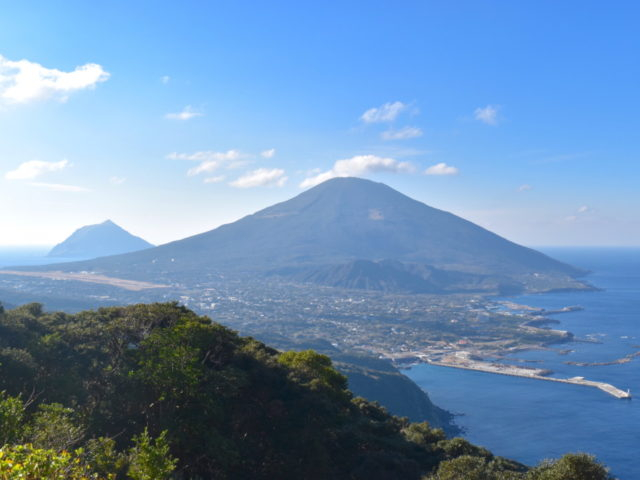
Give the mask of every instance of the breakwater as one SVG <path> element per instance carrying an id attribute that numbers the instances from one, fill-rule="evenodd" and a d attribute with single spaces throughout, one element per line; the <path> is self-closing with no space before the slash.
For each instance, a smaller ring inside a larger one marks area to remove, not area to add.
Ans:
<path id="1" fill-rule="evenodd" d="M 564 379 L 545 376 L 540 374 L 536 369 L 529 369 L 503 364 L 483 362 L 467 361 L 444 361 L 426 360 L 426 362 L 433 365 L 462 369 L 479 371 L 503 375 L 514 376 L 533 379 L 577 385 L 597 388 L 606 393 L 620 399 L 632 399 L 631 393 L 620 389 L 608 383 L 588 380 L 583 377 L 573 377 Z"/>

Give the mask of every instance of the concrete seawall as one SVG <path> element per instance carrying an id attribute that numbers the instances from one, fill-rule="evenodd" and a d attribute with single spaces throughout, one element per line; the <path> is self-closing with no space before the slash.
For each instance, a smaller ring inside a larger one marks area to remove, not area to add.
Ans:
<path id="1" fill-rule="evenodd" d="M 485 364 L 480 362 L 468 364 L 453 363 L 429 360 L 426 360 L 428 364 L 446 367 L 470 370 L 479 371 L 489 373 L 541 380 L 578 385 L 597 388 L 619 399 L 632 399 L 631 394 L 606 383 L 587 380 L 582 377 L 574 377 L 565 379 L 542 376 L 528 372 L 524 369 L 507 365 Z"/>

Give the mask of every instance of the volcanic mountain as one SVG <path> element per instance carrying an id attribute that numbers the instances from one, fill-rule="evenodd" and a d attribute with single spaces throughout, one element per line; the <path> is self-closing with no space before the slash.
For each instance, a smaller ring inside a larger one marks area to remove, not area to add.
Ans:
<path id="1" fill-rule="evenodd" d="M 453 214 L 427 206 L 383 184 L 357 178 L 333 178 L 290 199 L 207 232 L 157 247 L 127 254 L 54 266 L 69 271 L 86 270 L 119 277 L 140 279 L 197 280 L 215 272 L 278 276 L 294 281 L 302 281 L 347 288 L 365 288 L 405 292 L 428 292 L 466 290 L 490 291 L 539 291 L 554 288 L 580 288 L 585 285 L 575 280 L 583 271 L 555 260 L 539 252 L 516 244 Z"/>
<path id="2" fill-rule="evenodd" d="M 103 223 L 81 227 L 65 240 L 56 246 L 48 253 L 48 257 L 82 258 L 92 258 L 126 253 L 146 249 L 154 246 L 141 238 L 131 234 L 110 220 Z"/>

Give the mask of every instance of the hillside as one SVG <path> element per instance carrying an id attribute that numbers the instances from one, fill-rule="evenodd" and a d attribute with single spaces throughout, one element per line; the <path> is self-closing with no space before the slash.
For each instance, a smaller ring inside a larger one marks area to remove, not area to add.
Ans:
<path id="1" fill-rule="evenodd" d="M 153 245 L 138 237 L 131 234 L 108 219 L 103 223 L 81 227 L 65 240 L 52 248 L 48 255 L 50 257 L 75 258 L 91 258 L 128 253 L 153 247 Z"/>
<path id="2" fill-rule="evenodd" d="M 317 339 L 313 341 L 293 341 L 274 334 L 261 333 L 254 337 L 281 350 L 313 350 L 330 357 L 336 369 L 347 377 L 350 390 L 356 395 L 381 405 L 394 415 L 407 418 L 414 422 L 427 421 L 431 426 L 443 429 L 448 434 L 458 434 L 462 430 L 453 423 L 454 415 L 432 403 L 427 393 L 405 375 L 388 360 L 378 358 L 370 354 L 352 351 L 340 351 L 325 340 Z"/>
<path id="3" fill-rule="evenodd" d="M 309 351 L 281 353 L 251 338 L 241 337 L 228 329 L 173 303 L 106 308 L 74 314 L 45 313 L 39 304 L 30 304 L 8 312 L 0 308 L 0 471 L 4 478 L 52 479 L 130 479 L 134 480 L 239 479 L 452 480 L 456 479 L 517 480 L 568 480 L 576 478 L 608 479 L 605 469 L 586 455 L 570 455 L 533 469 L 499 457 L 460 438 L 447 439 L 442 431 L 391 416 L 383 408 L 351 395 L 344 377 L 333 368 L 328 357 Z"/>
<path id="4" fill-rule="evenodd" d="M 450 213 L 427 206 L 404 195 L 383 184 L 356 178 L 336 178 L 327 181 L 293 198 L 208 232 L 143 251 L 85 262 L 56 265 L 56 269 L 94 271 L 117 277 L 144 279 L 161 277 L 168 280 L 196 281 L 213 272 L 263 274 L 276 272 L 293 280 L 326 283 L 345 288 L 392 289 L 402 291 L 478 290 L 482 291 L 519 290 L 541 291 L 556 288 L 586 288 L 574 278 L 586 272 L 559 262 L 537 251 L 520 246 Z M 456 273 L 454 280 L 441 274 L 439 282 L 432 282 L 431 273 L 442 271 Z M 352 263 L 361 259 L 370 263 Z"/>

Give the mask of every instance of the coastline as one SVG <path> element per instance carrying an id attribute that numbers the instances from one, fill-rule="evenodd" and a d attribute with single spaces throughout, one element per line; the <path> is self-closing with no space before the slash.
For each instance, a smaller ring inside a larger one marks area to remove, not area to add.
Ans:
<path id="1" fill-rule="evenodd" d="M 618 399 L 631 399 L 632 395 L 629 390 L 625 391 L 605 382 L 592 381 L 580 376 L 565 378 L 558 378 L 547 376 L 553 373 L 551 370 L 517 366 L 498 362 L 486 362 L 478 359 L 474 359 L 472 353 L 465 351 L 458 351 L 439 360 L 430 359 L 427 354 L 419 352 L 412 352 L 419 361 L 408 364 L 401 362 L 402 358 L 395 356 L 387 357 L 400 369 L 405 369 L 418 363 L 423 363 L 431 365 L 502 375 L 570 384 L 596 388 Z"/>
<path id="2" fill-rule="evenodd" d="M 608 383 L 589 380 L 581 376 L 562 378 L 550 377 L 555 372 L 551 370 L 484 360 L 488 355 L 498 359 L 518 351 L 525 351 L 537 349 L 549 349 L 547 345 L 541 343 L 537 345 L 521 345 L 504 350 L 499 348 L 489 352 L 480 350 L 462 349 L 451 350 L 447 351 L 442 348 L 430 348 L 419 351 L 396 353 L 379 353 L 387 358 L 399 369 L 406 369 L 413 365 L 423 363 L 431 365 L 495 374 L 570 384 L 588 387 L 596 388 L 618 399 L 631 399 L 632 395 L 629 390 L 625 391 Z M 512 314 L 523 316 L 526 320 L 520 324 L 521 328 L 531 331 L 542 331 L 555 334 L 560 341 L 584 341 L 577 338 L 569 331 L 544 328 L 539 326 L 551 323 L 557 324 L 561 321 L 547 317 L 551 315 L 580 311 L 585 308 L 578 305 L 568 306 L 552 310 L 520 304 L 507 300 L 500 300 L 495 302 L 498 308 L 504 308 Z M 622 358 L 608 362 L 563 362 L 569 364 L 581 366 L 590 366 L 611 365 L 627 363 L 640 355 L 639 351 Z"/>
<path id="3" fill-rule="evenodd" d="M 403 372 L 432 394 L 433 401 L 461 414 L 455 420 L 465 431 L 465 437 L 498 453 L 528 464 L 534 464 L 545 458 L 552 458 L 570 449 L 592 453 L 610 466 L 612 475 L 621 479 L 637 479 L 640 473 L 632 452 L 637 441 L 640 409 L 636 401 L 622 401 L 600 391 L 547 382 L 537 382 L 495 374 L 491 375 L 471 370 L 439 367 L 414 357 L 415 368 Z M 588 279 L 599 287 L 598 291 L 521 295 L 485 298 L 484 302 L 505 300 L 551 310 L 570 305 L 581 305 L 585 309 L 568 315 L 550 315 L 549 327 L 569 330 L 576 336 L 571 342 L 534 349 L 523 349 L 515 353 L 509 350 L 504 358 L 485 357 L 485 360 L 547 368 L 555 371 L 554 377 L 572 377 L 580 374 L 589 379 L 608 382 L 626 391 L 629 386 L 637 401 L 640 390 L 639 382 L 640 356 L 627 363 L 611 365 L 566 365 L 565 360 L 583 363 L 608 363 L 640 350 L 640 334 L 637 328 L 640 293 L 640 248 L 631 250 L 611 249 L 570 249 L 549 252 L 569 263 L 588 266 L 592 273 Z M 399 362 L 406 367 L 409 362 Z M 529 311 L 530 318 L 536 315 Z"/>

